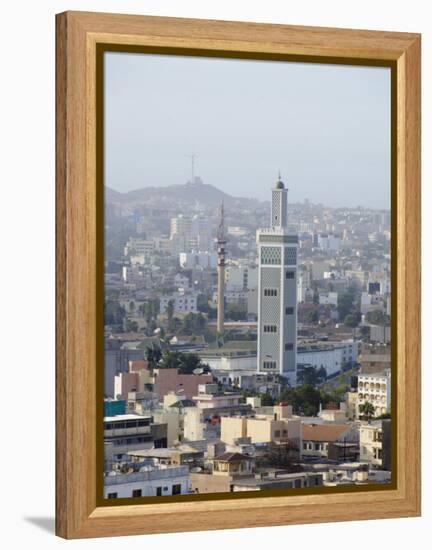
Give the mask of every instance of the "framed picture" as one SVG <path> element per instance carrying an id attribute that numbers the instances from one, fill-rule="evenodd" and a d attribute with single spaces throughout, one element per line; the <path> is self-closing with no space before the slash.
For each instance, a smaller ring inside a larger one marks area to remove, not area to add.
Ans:
<path id="1" fill-rule="evenodd" d="M 57 15 L 57 392 L 56 519 L 58 536 L 73 538 L 202 530 L 420 515 L 420 36 L 415 34 L 75 12 Z"/>

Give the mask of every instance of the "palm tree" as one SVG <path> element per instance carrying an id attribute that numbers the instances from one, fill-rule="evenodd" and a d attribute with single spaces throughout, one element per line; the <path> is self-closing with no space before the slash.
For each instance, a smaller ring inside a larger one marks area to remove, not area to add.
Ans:
<path id="1" fill-rule="evenodd" d="M 374 415 L 375 413 L 375 407 L 369 402 L 365 402 L 365 403 L 360 405 L 359 407 L 359 411 L 368 422 Z"/>
<path id="2" fill-rule="evenodd" d="M 161 350 L 159 347 L 149 346 L 146 349 L 145 356 L 149 364 L 150 369 L 153 369 L 158 367 L 162 355 Z"/>
<path id="3" fill-rule="evenodd" d="M 174 302 L 173 300 L 169 300 L 166 309 L 166 311 L 168 323 L 168 327 L 171 328 L 173 316 L 174 314 Z"/>

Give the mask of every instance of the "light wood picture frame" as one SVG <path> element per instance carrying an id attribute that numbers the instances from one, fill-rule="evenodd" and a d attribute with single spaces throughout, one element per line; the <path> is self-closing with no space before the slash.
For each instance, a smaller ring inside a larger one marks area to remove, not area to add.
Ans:
<path id="1" fill-rule="evenodd" d="M 420 515 L 420 84 L 420 34 L 341 29 L 79 12 L 66 12 L 57 15 L 56 26 L 56 354 L 56 534 L 65 538 L 76 538 L 160 533 L 415 516 Z M 102 107 L 98 98 L 99 60 L 107 44 L 126 51 L 171 51 L 178 54 L 255 59 L 269 59 L 388 66 L 392 71 L 392 328 L 393 395 L 395 399 L 393 430 L 394 469 L 391 486 L 383 490 L 375 489 L 310 492 L 300 490 L 289 495 L 228 498 L 226 493 L 210 499 L 122 504 L 101 503 L 100 494 L 101 457 L 100 432 L 102 413 L 97 405 L 100 392 L 103 353 L 98 335 L 103 327 L 103 281 L 100 277 L 103 238 L 101 176 L 102 146 L 97 123 Z"/>

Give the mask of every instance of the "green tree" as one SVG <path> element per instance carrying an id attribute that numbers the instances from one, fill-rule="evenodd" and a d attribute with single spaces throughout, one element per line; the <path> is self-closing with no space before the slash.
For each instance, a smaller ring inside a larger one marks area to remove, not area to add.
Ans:
<path id="1" fill-rule="evenodd" d="M 286 401 L 292 405 L 294 413 L 307 416 L 314 416 L 319 412 L 320 396 L 320 391 L 309 384 L 298 385 L 296 388 L 287 388 L 281 392 L 280 399 L 282 401 Z"/>
<path id="2" fill-rule="evenodd" d="M 317 309 L 315 309 L 308 312 L 306 317 L 308 322 L 311 323 L 318 323 L 319 319 L 319 317 Z"/>
<path id="3" fill-rule="evenodd" d="M 127 319 L 125 324 L 125 328 L 127 332 L 137 332 L 138 330 L 138 324 L 136 321 L 129 319 Z"/>
<path id="4" fill-rule="evenodd" d="M 126 313 L 125 309 L 121 306 L 117 300 L 106 300 L 104 304 L 104 325 L 123 325 L 123 323 Z"/>
<path id="5" fill-rule="evenodd" d="M 354 313 L 349 313 L 344 319 L 344 324 L 349 327 L 353 328 L 357 327 L 360 321 L 359 317 L 360 316 Z"/>
<path id="6" fill-rule="evenodd" d="M 201 359 L 198 355 L 191 353 L 184 353 L 176 351 L 165 350 L 162 355 L 159 365 L 159 368 L 178 369 L 180 374 L 192 374 L 195 369 L 202 368 L 206 373 L 210 370 L 207 364 L 202 363 Z"/>
<path id="7" fill-rule="evenodd" d="M 198 311 L 207 315 L 209 319 L 211 319 L 216 318 L 217 314 L 217 312 L 216 308 L 211 306 L 209 296 L 205 294 L 199 294 L 197 300 L 197 307 Z"/>
<path id="8" fill-rule="evenodd" d="M 371 324 L 374 325 L 385 326 L 389 326 L 390 324 L 390 317 L 380 310 L 375 310 L 368 312 L 366 315 L 366 321 Z"/>
<path id="9" fill-rule="evenodd" d="M 300 471 L 301 467 L 296 462 L 298 459 L 298 448 L 292 441 L 286 441 L 285 443 L 268 445 L 263 453 L 256 455 L 256 466 L 259 468 L 276 468 L 286 470 L 290 472 Z"/>
<path id="10" fill-rule="evenodd" d="M 311 366 L 305 366 L 298 374 L 298 382 L 301 384 L 317 385 L 318 381 L 317 369 L 315 367 Z"/>
<path id="11" fill-rule="evenodd" d="M 162 356 L 162 353 L 160 347 L 156 346 L 148 346 L 146 349 L 145 353 L 145 357 L 149 364 L 150 369 L 153 369 L 158 367 Z"/>
<path id="12" fill-rule="evenodd" d="M 187 353 L 185 354 L 181 354 L 180 361 L 180 365 L 179 370 L 181 374 L 192 374 L 194 370 L 202 368 L 204 372 L 210 372 L 210 367 L 206 364 L 204 364 L 199 356 L 195 354 L 191 353 Z"/>
<path id="13" fill-rule="evenodd" d="M 185 315 L 183 319 L 181 328 L 179 332 L 184 335 L 201 335 L 205 332 L 206 326 L 206 320 L 202 313 L 192 313 L 192 312 Z"/>
<path id="14" fill-rule="evenodd" d="M 359 411 L 363 417 L 364 419 L 369 420 L 374 416 L 375 412 L 375 408 L 371 403 L 366 401 L 365 403 L 360 405 L 359 407 Z"/>
<path id="15" fill-rule="evenodd" d="M 370 327 L 368 326 L 361 326 L 360 329 L 360 333 L 362 337 L 362 338 L 366 339 L 370 337 Z"/>
<path id="16" fill-rule="evenodd" d="M 173 300 L 169 300 L 166 309 L 167 319 L 168 321 L 168 325 L 169 329 L 172 325 L 172 322 L 174 314 L 174 302 Z"/>
<path id="17" fill-rule="evenodd" d="M 226 308 L 226 318 L 235 321 L 246 320 L 247 316 L 247 307 L 242 304 L 233 303 L 229 303 Z"/>
<path id="18" fill-rule="evenodd" d="M 264 406 L 273 406 L 275 402 L 274 398 L 271 396 L 269 392 L 267 392 L 261 395 L 261 405 Z"/>
<path id="19" fill-rule="evenodd" d="M 355 300 L 357 292 L 355 286 L 351 284 L 343 294 L 338 294 L 338 303 L 337 307 L 340 319 L 345 319 L 347 315 L 352 314 L 355 310 Z"/>

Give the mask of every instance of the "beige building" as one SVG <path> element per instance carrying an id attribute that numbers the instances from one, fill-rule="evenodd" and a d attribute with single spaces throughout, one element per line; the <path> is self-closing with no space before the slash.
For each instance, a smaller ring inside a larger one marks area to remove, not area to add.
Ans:
<path id="1" fill-rule="evenodd" d="M 290 441 L 297 445 L 300 449 L 301 441 L 301 419 L 292 417 L 292 410 L 290 406 L 286 405 L 279 405 L 272 408 L 271 414 L 261 414 L 254 417 L 221 417 L 221 439 L 224 443 L 234 445 L 238 439 L 248 437 L 252 443 L 282 443 Z"/>
<path id="2" fill-rule="evenodd" d="M 229 476 L 232 478 L 239 476 L 250 476 L 253 472 L 253 465 L 254 461 L 252 457 L 250 456 L 235 452 L 226 452 L 213 459 L 213 475 L 220 476 Z"/>
<path id="3" fill-rule="evenodd" d="M 361 374 L 367 374 L 379 373 L 391 368 L 391 356 L 389 351 L 384 348 L 384 352 L 380 353 L 370 353 L 364 352 L 358 357 L 358 361 L 361 366 Z"/>
<path id="4" fill-rule="evenodd" d="M 356 428 L 353 424 L 302 424 L 302 457 L 312 457 L 325 459 L 329 458 L 329 451 L 331 447 L 339 443 L 358 443 L 358 432 Z"/>
<path id="5" fill-rule="evenodd" d="M 355 391 L 349 391 L 351 392 L 347 392 L 345 401 L 347 418 L 350 420 L 356 420 L 358 417 L 358 393 Z"/>
<path id="6" fill-rule="evenodd" d="M 368 424 L 363 424 L 360 428 L 360 461 L 369 463 L 376 466 L 382 466 L 382 455 L 383 451 L 382 438 L 382 426 L 381 422 L 375 422 Z"/>

